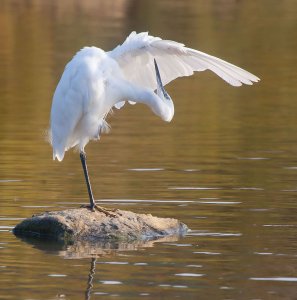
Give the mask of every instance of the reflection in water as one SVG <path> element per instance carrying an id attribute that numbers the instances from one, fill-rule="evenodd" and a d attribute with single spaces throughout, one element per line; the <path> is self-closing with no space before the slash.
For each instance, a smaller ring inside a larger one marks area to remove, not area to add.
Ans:
<path id="1" fill-rule="evenodd" d="M 297 282 L 297 277 L 272 277 L 268 278 L 250 278 L 250 280 L 261 281 L 276 281 L 293 282 Z"/>
<path id="2" fill-rule="evenodd" d="M 94 256 L 92 259 L 91 257 L 91 262 L 90 271 L 88 277 L 87 288 L 85 294 L 85 299 L 87 300 L 91 299 L 91 294 L 93 286 L 93 279 L 95 274 L 96 262 L 97 260 Z"/>
<path id="3" fill-rule="evenodd" d="M 34 248 L 41 250 L 46 253 L 52 255 L 58 255 L 68 259 L 73 259 L 90 258 L 90 268 L 88 276 L 87 285 L 85 292 L 85 299 L 87 300 L 91 299 L 91 297 L 93 286 L 93 280 L 95 275 L 96 263 L 98 258 L 110 257 L 118 255 L 123 251 L 132 251 L 144 248 L 153 247 L 155 243 L 167 242 L 170 243 L 177 242 L 181 236 L 167 236 L 169 237 L 164 237 L 157 240 L 147 241 L 138 241 L 127 243 L 113 242 L 115 243 L 107 242 L 95 242 L 93 243 L 81 241 L 77 241 L 70 245 L 66 245 L 62 243 L 38 239 L 30 237 L 20 238 L 25 242 L 34 246 Z M 125 265 L 129 263 L 125 262 L 105 262 L 105 264 L 114 265 Z M 50 277 L 64 277 L 67 275 L 55 274 L 51 274 Z M 115 284 L 117 281 L 102 281 L 103 284 Z M 134 265 L 147 265 L 145 264 L 139 263 Z"/>
<path id="4" fill-rule="evenodd" d="M 143 248 L 149 248 L 154 247 L 154 243 L 173 242 L 177 241 L 182 237 L 178 236 L 168 236 L 153 240 L 125 242 L 95 241 L 97 242 L 81 241 L 76 241 L 72 244 L 67 245 L 61 242 L 45 240 L 31 237 L 21 237 L 20 239 L 25 242 L 34 246 L 34 248 L 41 250 L 49 254 L 53 254 L 61 256 L 67 259 L 76 259 L 98 257 L 114 256 L 118 254 L 123 251 L 134 251 Z"/>
<path id="5" fill-rule="evenodd" d="M 297 145 L 296 99 L 297 91 L 297 38 L 297 9 L 296 0 L 273 1 L 269 0 L 253 1 L 219 0 L 213 1 L 155 0 L 86 0 L 44 1 L 0 0 L 0 199 L 0 298 L 13 300 L 28 299 L 68 299 L 84 299 L 91 258 L 97 258 L 97 270 L 93 282 L 92 296 L 100 295 L 117 296 L 122 299 L 138 299 L 148 294 L 147 299 L 275 299 L 296 299 L 296 223 L 297 169 L 296 153 Z M 10 232 L 18 220 L 44 211 L 46 206 L 56 210 L 77 207 L 85 200 L 85 188 L 82 181 L 77 155 L 70 153 L 62 164 L 52 163 L 50 146 L 44 141 L 43 131 L 48 127 L 48 118 L 53 90 L 68 58 L 84 45 L 92 45 L 107 49 L 114 48 L 131 30 L 148 31 L 152 34 L 180 41 L 190 46 L 223 58 L 254 71 L 264 80 L 253 88 L 231 89 L 210 74 L 204 73 L 178 80 L 176 84 L 168 86 L 169 94 L 176 99 L 176 117 L 170 126 L 164 125 L 141 105 L 129 106 L 109 117 L 114 134 L 105 136 L 102 142 L 89 145 L 94 192 L 106 206 L 130 209 L 132 204 L 136 212 L 178 218 L 194 230 L 180 242 L 158 243 L 152 248 L 139 248 L 135 251 L 128 251 L 73 247 L 24 243 Z M 200 277 L 175 275 L 175 274 L 206 274 Z M 85 251 L 87 259 L 63 259 L 80 257 Z M 128 264 L 110 264 L 114 256 L 118 262 Z M 170 189 L 175 188 L 214 188 L 219 189 Z"/>

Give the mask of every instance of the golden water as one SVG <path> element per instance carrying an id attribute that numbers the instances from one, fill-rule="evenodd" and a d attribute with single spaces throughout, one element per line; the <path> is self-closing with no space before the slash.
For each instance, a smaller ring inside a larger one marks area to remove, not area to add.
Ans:
<path id="1" fill-rule="evenodd" d="M 295 299 L 297 292 L 296 250 L 297 148 L 297 89 L 296 52 L 297 8 L 295 0 L 231 1 L 185 1 L 181 0 L 163 1 L 37 1 L 0 0 L 0 260 L 0 299 L 92 299 L 116 296 L 121 299 L 145 298 L 150 299 Z M 87 249 L 65 248 L 45 242 L 23 241 L 12 235 L 11 230 L 21 219 L 43 211 L 77 207 L 88 200 L 78 154 L 70 151 L 62 163 L 52 161 L 51 147 L 45 142 L 45 132 L 48 125 L 52 94 L 66 63 L 75 52 L 85 45 L 94 45 L 109 51 L 119 43 L 133 30 L 148 31 L 153 35 L 182 42 L 189 46 L 225 59 L 254 73 L 263 80 L 252 87 L 233 88 L 208 71 L 175 81 L 166 88 L 176 104 L 176 114 L 172 123 L 167 124 L 158 119 L 145 106 L 126 106 L 108 118 L 113 130 L 97 143 L 90 143 L 87 148 L 90 175 L 96 200 L 107 207 L 115 207 L 167 217 L 175 217 L 186 223 L 193 230 L 185 237 L 177 241 L 168 240 L 141 248 L 125 245 L 125 250 L 95 249 L 98 258 L 92 260 Z"/>

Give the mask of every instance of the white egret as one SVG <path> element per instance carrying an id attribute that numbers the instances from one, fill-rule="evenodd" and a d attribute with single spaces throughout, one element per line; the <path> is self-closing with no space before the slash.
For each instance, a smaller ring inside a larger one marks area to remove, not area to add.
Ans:
<path id="1" fill-rule="evenodd" d="M 54 93 L 51 111 L 50 126 L 50 139 L 53 149 L 53 159 L 63 160 L 65 151 L 75 146 L 79 151 L 89 195 L 90 203 L 88 207 L 92 210 L 96 209 L 110 215 L 111 213 L 103 208 L 96 206 L 89 179 L 86 161 L 85 148 L 89 140 L 98 140 L 103 132 L 109 132 L 109 126 L 105 119 L 107 115 L 113 107 L 121 108 L 125 102 L 146 104 L 154 113 L 165 121 L 170 122 L 174 114 L 174 106 L 170 97 L 164 88 L 166 84 L 178 77 L 192 75 L 194 71 L 211 70 L 232 86 L 250 85 L 260 80 L 256 76 L 238 67 L 218 58 L 187 47 L 180 43 L 151 36 L 147 32 L 140 33 L 132 32 L 123 43 L 111 51 L 107 52 L 95 47 L 86 47 L 79 51 L 66 66 L 61 78 Z"/>

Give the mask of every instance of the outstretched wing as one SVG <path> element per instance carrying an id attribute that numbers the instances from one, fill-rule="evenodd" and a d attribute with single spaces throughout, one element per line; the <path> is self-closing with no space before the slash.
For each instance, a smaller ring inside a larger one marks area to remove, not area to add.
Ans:
<path id="1" fill-rule="evenodd" d="M 251 85 L 255 82 L 259 81 L 258 77 L 236 66 L 218 58 L 207 54 L 184 46 L 183 44 L 172 41 L 150 36 L 147 32 L 140 33 L 132 32 L 127 38 L 124 43 L 108 53 L 110 57 L 116 60 L 120 66 L 127 80 L 145 87 L 155 89 L 157 85 L 154 70 L 153 58 L 157 60 L 159 66 L 162 79 L 164 85 L 179 77 L 192 75 L 194 71 L 203 71 L 209 69 L 231 85 L 236 86 L 240 86 L 243 84 Z"/>

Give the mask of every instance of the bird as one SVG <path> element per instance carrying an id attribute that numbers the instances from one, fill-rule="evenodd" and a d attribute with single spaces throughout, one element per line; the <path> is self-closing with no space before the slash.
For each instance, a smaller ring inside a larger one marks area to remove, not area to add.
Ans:
<path id="1" fill-rule="evenodd" d="M 92 211 L 98 211 L 110 216 L 116 216 L 113 212 L 96 204 L 94 198 L 89 177 L 86 159 L 85 147 L 90 140 L 99 140 L 102 134 L 109 132 L 110 127 L 106 120 L 107 115 L 115 108 L 120 110 L 126 102 L 131 104 L 140 103 L 147 105 L 154 113 L 166 122 L 170 122 L 174 115 L 174 104 L 164 86 L 178 77 L 189 76 L 198 71 L 211 70 L 230 85 L 237 87 L 243 84 L 250 85 L 261 80 L 256 76 L 243 69 L 216 57 L 188 47 L 181 43 L 152 36 L 147 32 L 137 33 L 133 31 L 122 44 L 107 52 L 94 46 L 85 47 L 78 51 L 67 64 L 54 92 L 50 116 L 49 139 L 53 149 L 53 160 L 62 161 L 67 150 L 74 148 L 78 149 L 88 192 L 90 204 L 85 206 Z"/>

